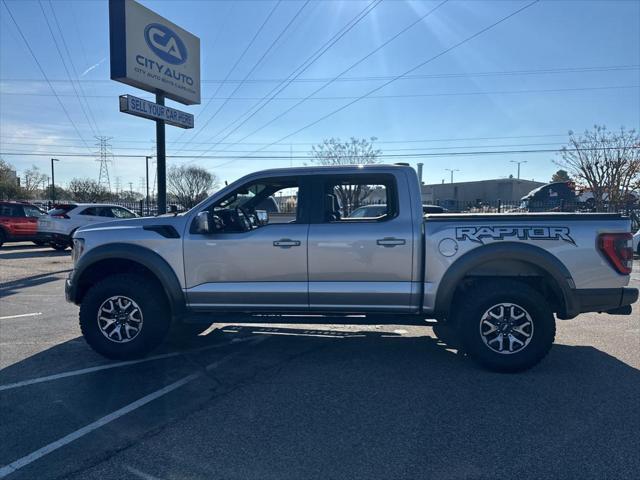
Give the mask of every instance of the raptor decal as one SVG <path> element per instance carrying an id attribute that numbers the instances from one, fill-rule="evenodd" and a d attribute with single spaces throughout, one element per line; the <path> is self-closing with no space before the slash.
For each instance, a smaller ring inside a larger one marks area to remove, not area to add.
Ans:
<path id="1" fill-rule="evenodd" d="M 478 227 L 474 226 L 456 227 L 456 239 L 460 241 L 468 240 L 477 243 L 484 244 L 484 239 L 499 240 L 504 240 L 508 238 L 516 238 L 520 240 L 558 240 L 566 242 L 576 246 L 575 242 L 568 227 L 558 226 L 484 226 Z"/>

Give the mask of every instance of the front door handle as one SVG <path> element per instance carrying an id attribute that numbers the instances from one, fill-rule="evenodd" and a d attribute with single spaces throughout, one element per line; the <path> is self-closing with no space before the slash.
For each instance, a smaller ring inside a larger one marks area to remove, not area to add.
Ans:
<path id="1" fill-rule="evenodd" d="M 273 246 L 283 248 L 288 248 L 301 245 L 300 241 L 284 238 L 273 242 Z"/>
<path id="2" fill-rule="evenodd" d="M 384 237 L 386 238 L 379 239 L 376 241 L 377 245 L 383 246 L 386 247 L 392 247 L 400 245 L 404 245 L 406 244 L 406 240 L 392 237 Z"/>

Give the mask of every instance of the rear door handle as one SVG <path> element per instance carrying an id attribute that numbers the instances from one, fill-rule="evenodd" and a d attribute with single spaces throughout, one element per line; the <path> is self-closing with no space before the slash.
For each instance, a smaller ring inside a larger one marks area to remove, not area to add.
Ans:
<path id="1" fill-rule="evenodd" d="M 406 240 L 392 237 L 384 237 L 386 238 L 379 239 L 376 241 L 377 245 L 383 246 L 386 247 L 392 247 L 400 245 L 404 245 L 406 244 Z"/>
<path id="2" fill-rule="evenodd" d="M 301 245 L 300 241 L 285 238 L 273 242 L 273 246 L 283 248 L 288 248 Z"/>

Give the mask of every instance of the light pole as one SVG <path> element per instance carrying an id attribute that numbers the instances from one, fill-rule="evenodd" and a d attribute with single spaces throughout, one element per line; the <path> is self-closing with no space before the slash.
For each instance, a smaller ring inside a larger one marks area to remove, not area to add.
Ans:
<path id="1" fill-rule="evenodd" d="M 519 181 L 520 177 L 520 165 L 523 163 L 527 163 L 527 161 L 519 161 L 511 160 L 510 163 L 515 163 L 518 165 L 517 170 L 517 178 Z"/>
<path id="2" fill-rule="evenodd" d="M 461 170 L 457 169 L 448 169 L 448 168 L 444 170 L 451 172 L 450 173 L 450 183 L 453 183 L 454 172 L 458 172 Z"/>
<path id="3" fill-rule="evenodd" d="M 58 162 L 60 160 L 55 158 L 51 158 L 51 199 L 53 204 L 55 201 L 55 186 L 54 167 L 54 162 Z"/>
<path id="4" fill-rule="evenodd" d="M 149 215 L 149 160 L 153 157 L 149 156 L 145 156 L 146 162 L 146 195 L 145 199 L 147 215 Z"/>

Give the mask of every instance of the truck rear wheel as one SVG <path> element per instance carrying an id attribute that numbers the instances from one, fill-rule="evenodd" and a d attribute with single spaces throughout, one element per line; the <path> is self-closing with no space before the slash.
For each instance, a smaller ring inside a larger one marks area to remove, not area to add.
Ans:
<path id="1" fill-rule="evenodd" d="M 106 278 L 90 288 L 82 300 L 79 317 L 80 327 L 86 341 L 95 351 L 110 359 L 133 359 L 143 357 L 159 345 L 164 340 L 170 325 L 170 310 L 165 299 L 159 298 L 157 285 L 142 275 L 134 274 L 118 274 Z"/>
<path id="2" fill-rule="evenodd" d="M 540 362 L 549 352 L 555 337 L 555 318 L 547 300 L 537 291 L 526 284 L 516 281 L 498 280 L 485 283 L 470 290 L 465 298 L 460 298 L 458 310 L 454 313 L 464 348 L 471 358 L 488 369 L 503 372 L 516 372 L 528 369 Z"/>

